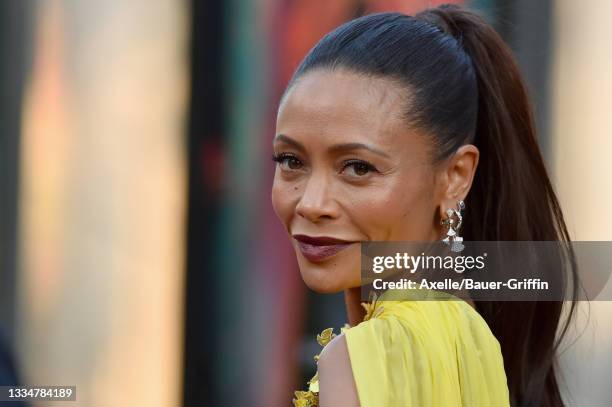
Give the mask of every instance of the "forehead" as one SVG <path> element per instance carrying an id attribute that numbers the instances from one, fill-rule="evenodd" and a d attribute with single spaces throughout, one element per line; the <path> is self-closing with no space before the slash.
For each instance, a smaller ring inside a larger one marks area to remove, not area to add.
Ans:
<path id="1" fill-rule="evenodd" d="M 388 79 L 377 77 L 370 77 L 342 70 L 316 70 L 307 73 L 298 80 L 288 92 L 279 109 L 277 120 L 277 133 L 298 133 L 306 135 L 311 132 L 320 135 L 375 138 L 380 142 L 390 142 L 398 132 L 406 131 L 405 124 L 401 118 L 405 104 L 405 90 L 398 83 Z"/>

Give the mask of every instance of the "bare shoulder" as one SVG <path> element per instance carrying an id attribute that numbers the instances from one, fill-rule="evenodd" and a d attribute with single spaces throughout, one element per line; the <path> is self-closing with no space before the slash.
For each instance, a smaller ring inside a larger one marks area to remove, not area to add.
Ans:
<path id="1" fill-rule="evenodd" d="M 336 406 L 340 405 L 350 407 L 359 407 L 359 403 L 355 381 L 353 376 L 349 354 L 345 334 L 337 335 L 331 342 L 326 345 L 321 354 L 318 362 L 319 382 L 319 402 L 321 407 Z"/>

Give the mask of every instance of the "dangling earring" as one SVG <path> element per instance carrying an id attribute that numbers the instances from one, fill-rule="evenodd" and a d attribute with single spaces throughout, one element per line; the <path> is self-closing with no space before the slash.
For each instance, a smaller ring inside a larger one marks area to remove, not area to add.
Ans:
<path id="1" fill-rule="evenodd" d="M 462 225 L 463 219 L 461 212 L 465 209 L 465 205 L 464 201 L 460 200 L 457 203 L 457 209 L 447 209 L 446 214 L 446 219 L 441 220 L 441 225 L 446 226 L 447 230 L 446 237 L 442 241 L 446 244 L 451 246 L 451 251 L 455 252 L 459 252 L 464 249 L 463 238 L 457 234 Z"/>

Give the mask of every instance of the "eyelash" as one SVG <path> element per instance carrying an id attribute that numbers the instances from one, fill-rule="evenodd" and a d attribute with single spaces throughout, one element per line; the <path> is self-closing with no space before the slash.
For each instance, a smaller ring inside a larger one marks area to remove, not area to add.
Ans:
<path id="1" fill-rule="evenodd" d="M 295 155 L 291 154 L 283 153 L 279 153 L 281 154 L 275 154 L 272 156 L 272 160 L 276 162 L 278 164 L 282 164 L 286 160 L 291 159 L 301 163 L 301 162 Z"/>
<path id="2" fill-rule="evenodd" d="M 371 172 L 380 172 L 373 165 L 365 161 L 356 159 L 350 159 L 352 160 L 348 160 L 343 163 L 343 171 L 347 168 L 351 166 L 357 166 L 357 165 L 365 167 L 368 173 Z M 353 168 L 356 170 L 356 167 Z M 356 175 L 359 176 L 361 175 Z"/>
<path id="3" fill-rule="evenodd" d="M 359 165 L 362 166 L 367 170 L 366 174 L 360 175 L 356 175 L 357 177 L 364 176 L 369 172 L 373 172 L 380 173 L 375 166 L 365 161 L 356 159 L 351 159 L 343 162 L 342 165 L 342 171 L 351 166 L 355 166 Z M 291 159 L 296 161 L 301 164 L 301 162 L 295 155 L 291 154 L 283 153 L 278 154 L 273 154 L 272 159 L 275 163 L 281 164 L 287 160 Z"/>

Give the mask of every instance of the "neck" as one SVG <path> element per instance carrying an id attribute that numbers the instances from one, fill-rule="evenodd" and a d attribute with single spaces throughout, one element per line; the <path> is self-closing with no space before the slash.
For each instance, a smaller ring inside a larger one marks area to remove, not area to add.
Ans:
<path id="1" fill-rule="evenodd" d="M 362 300 L 361 297 L 361 287 L 355 287 L 344 290 L 345 298 L 345 306 L 346 304 L 348 322 L 350 326 L 355 326 L 360 323 L 363 319 L 365 315 L 365 311 L 361 305 Z"/>

